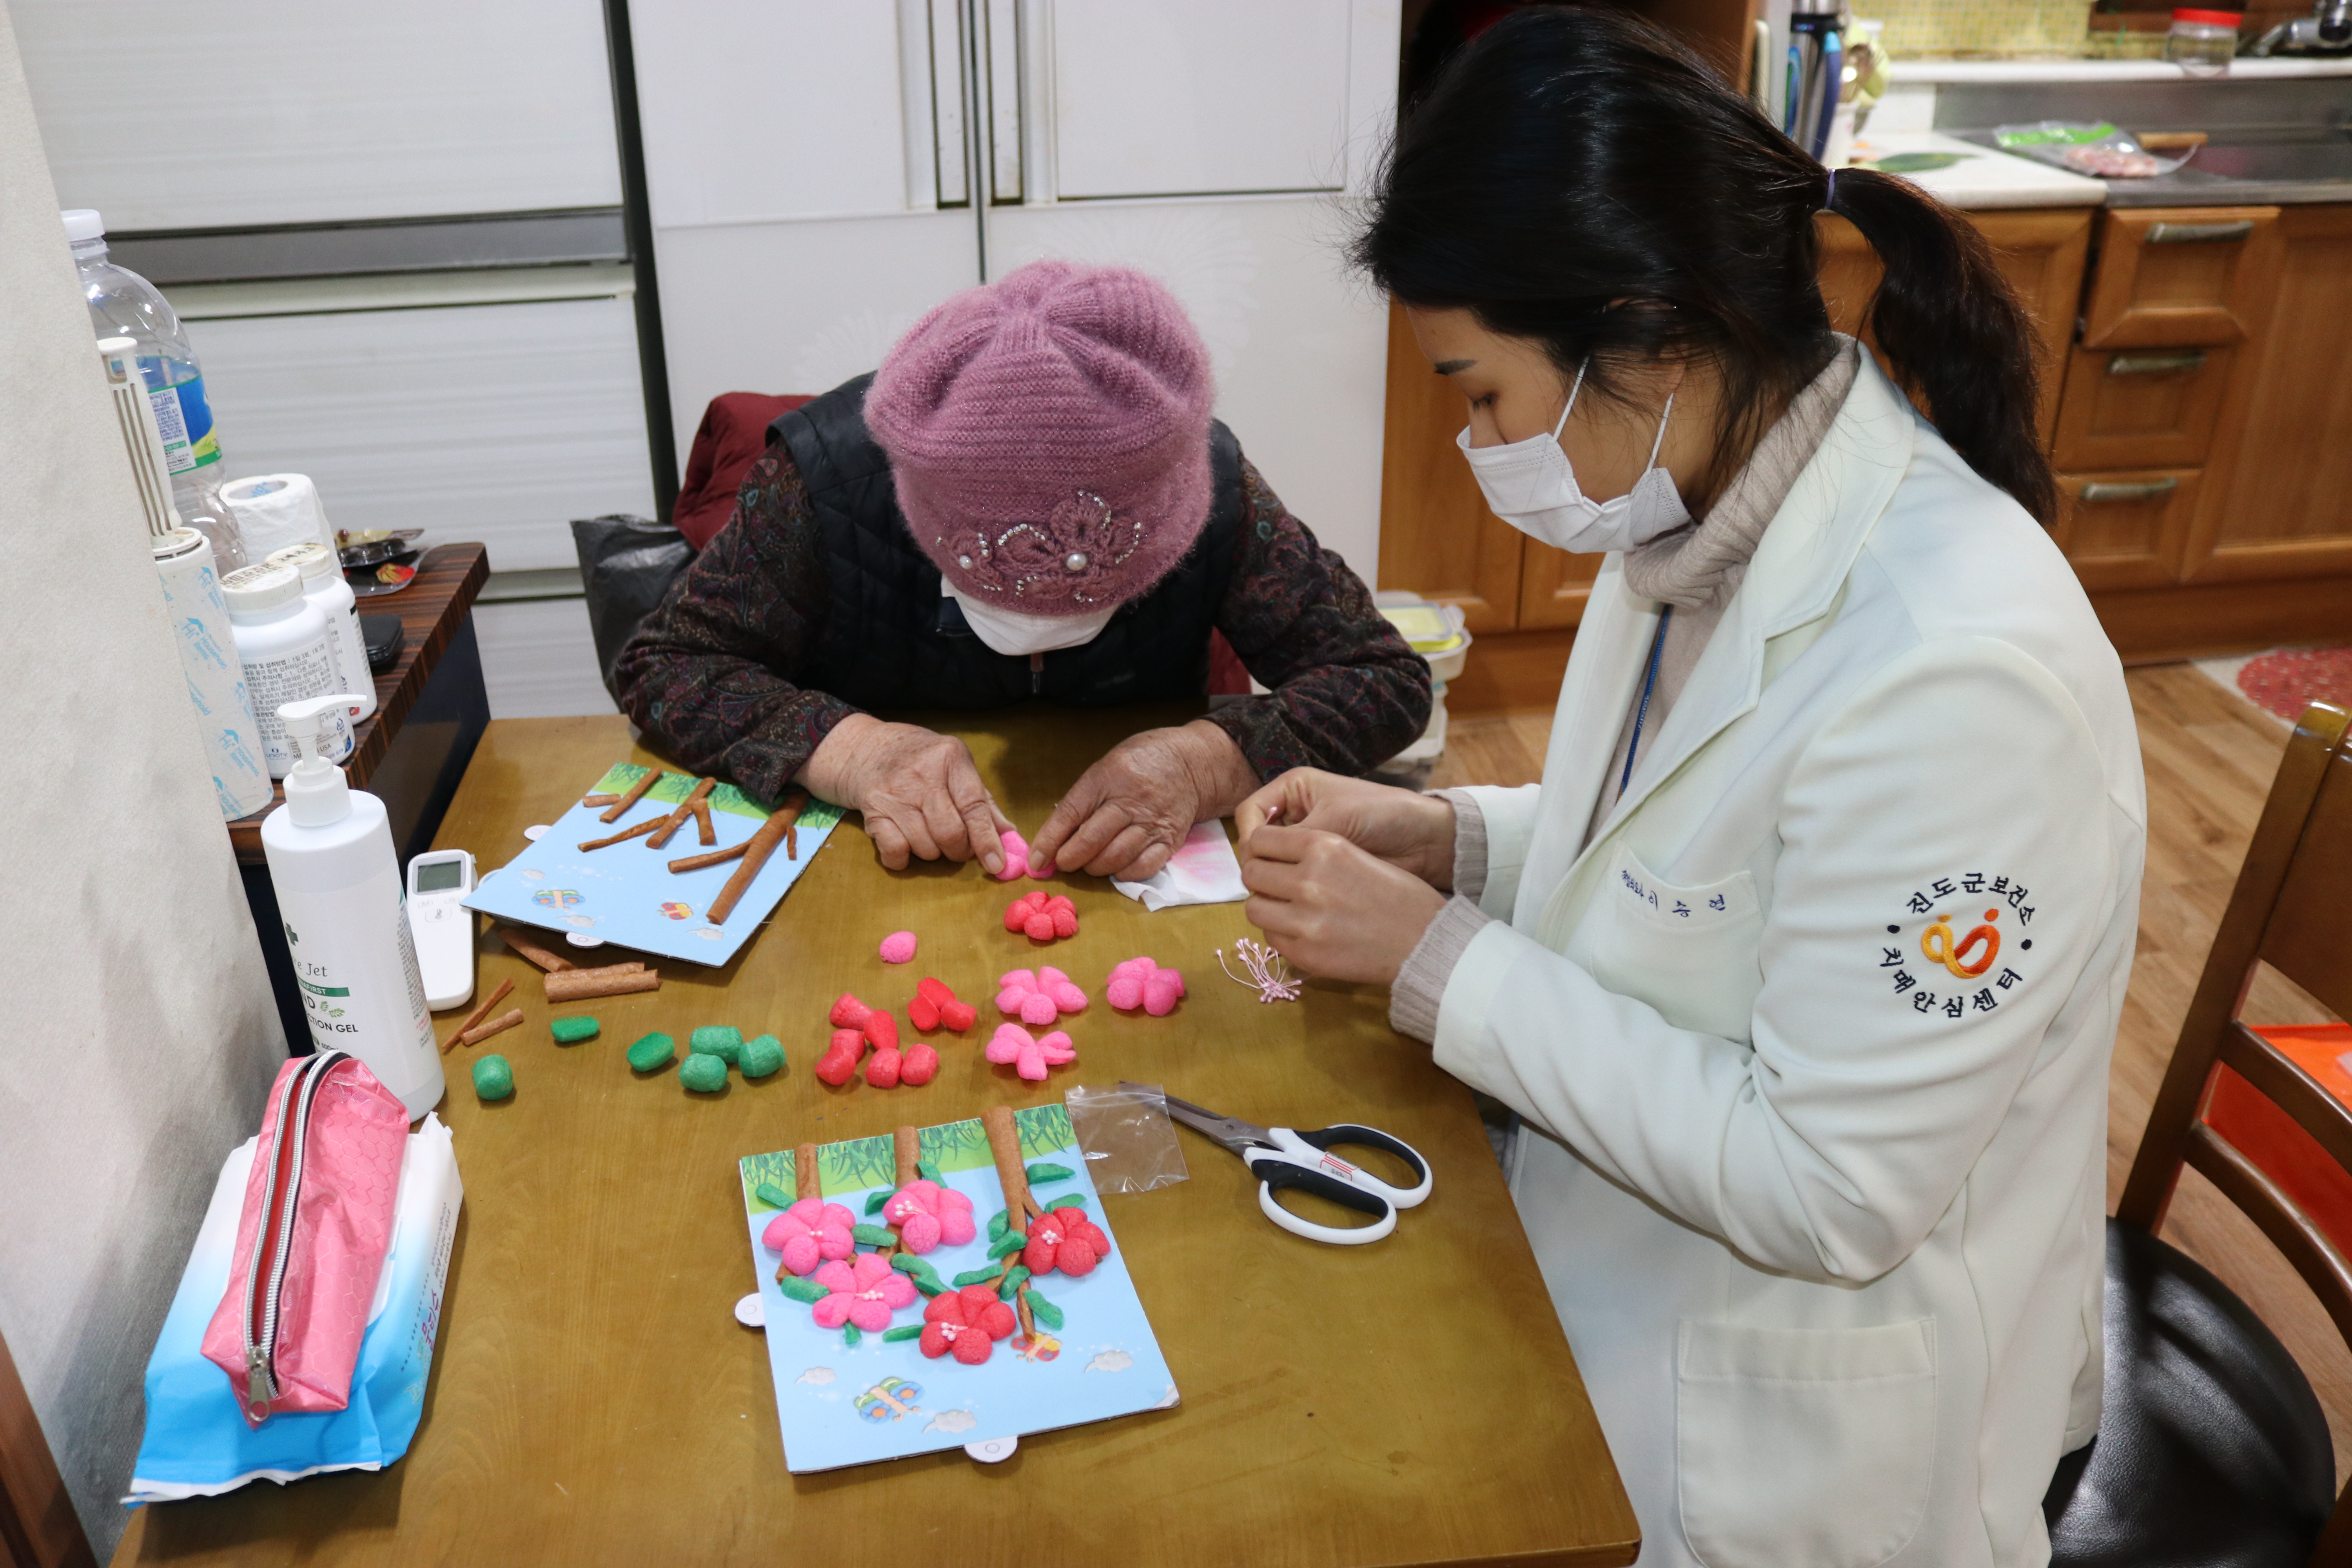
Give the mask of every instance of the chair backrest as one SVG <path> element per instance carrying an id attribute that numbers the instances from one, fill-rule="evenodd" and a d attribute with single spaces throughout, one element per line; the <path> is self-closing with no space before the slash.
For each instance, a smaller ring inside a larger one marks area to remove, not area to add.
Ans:
<path id="1" fill-rule="evenodd" d="M 2352 1018 L 2352 745 L 2346 711 L 2315 702 L 2299 721 L 2284 756 L 2141 1140 L 2116 1217 L 2152 1234 L 2160 1227 L 2183 1163 L 2195 1167 L 2257 1224 L 2307 1282 L 2348 1342 L 2352 1342 L 2352 1264 L 2345 1247 L 2261 1164 L 2202 1118 L 2217 1069 L 2227 1068 L 2284 1113 L 2337 1165 L 2352 1173 L 2352 1110 L 2286 1053 L 2249 1028 L 2238 1016 L 2258 963 L 2268 963 L 2339 1017 Z M 2352 1489 L 2339 1500 L 2314 1562 L 2352 1562 Z"/>

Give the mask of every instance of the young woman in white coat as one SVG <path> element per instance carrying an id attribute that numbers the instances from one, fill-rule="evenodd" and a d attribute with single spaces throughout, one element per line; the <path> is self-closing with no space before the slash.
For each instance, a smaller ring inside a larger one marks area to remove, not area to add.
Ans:
<path id="1" fill-rule="evenodd" d="M 1979 237 L 1909 185 L 1871 171 L 1827 173 L 1678 46 L 1604 12 L 1520 11 L 1469 46 L 1404 121 L 1356 257 L 1407 309 L 1422 349 L 1468 401 L 1464 452 L 1496 513 L 1547 545 L 1606 553 L 1568 665 L 1541 785 L 1409 794 L 1299 770 L 1242 808 L 1250 917 L 1308 973 L 1392 984 L 1392 1020 L 1451 1072 L 1517 1112 L 1511 1188 L 1644 1532 L 1643 1563 L 1740 1568 L 2039 1564 L 2049 1553 L 2040 1503 L 2062 1454 L 2091 1439 L 2098 1419 L 2106 1072 L 2133 945 L 2146 814 L 2134 723 L 2117 658 L 2045 528 L 2055 494 L 2035 427 L 2032 330 Z M 1886 264 L 1870 319 L 1875 342 L 1934 422 L 1828 321 L 1816 284 L 1816 212 L 1851 219 Z"/>

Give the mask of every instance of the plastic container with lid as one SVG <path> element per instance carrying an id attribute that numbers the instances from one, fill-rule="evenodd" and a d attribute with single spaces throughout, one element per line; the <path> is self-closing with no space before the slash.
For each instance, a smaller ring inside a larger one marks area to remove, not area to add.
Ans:
<path id="1" fill-rule="evenodd" d="M 2234 11 L 2181 7 L 2174 9 L 2166 46 L 2166 58 L 2194 76 L 2225 74 L 2236 52 L 2242 14 Z"/>
<path id="2" fill-rule="evenodd" d="M 376 710 L 373 678 L 369 667 L 363 636 L 355 611 L 356 596 L 343 576 L 338 557 L 322 543 L 308 542 L 278 550 L 267 556 L 265 564 L 292 566 L 300 574 L 303 597 L 321 611 L 327 621 L 330 646 L 337 674 L 337 689 L 354 693 L 364 700 L 357 719 L 369 718 Z"/>
<path id="3" fill-rule="evenodd" d="M 277 715 L 279 706 L 341 692 L 323 611 L 304 597 L 301 576 L 295 566 L 263 563 L 230 573 L 220 583 L 269 774 L 282 780 L 299 759 Z M 321 734 L 320 751 L 338 763 L 350 755 L 352 738 L 347 723 L 335 732 Z"/>

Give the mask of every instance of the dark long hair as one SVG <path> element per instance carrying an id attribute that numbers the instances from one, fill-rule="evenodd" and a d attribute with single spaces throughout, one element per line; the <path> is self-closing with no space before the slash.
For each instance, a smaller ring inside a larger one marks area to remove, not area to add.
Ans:
<path id="1" fill-rule="evenodd" d="M 2046 523 L 2054 515 L 2055 487 L 2035 428 L 2034 331 L 1979 233 L 1910 185 L 1871 170 L 1826 171 L 1687 51 L 1649 25 L 1602 10 L 1541 5 L 1511 14 L 1460 52 L 1409 115 L 1386 159 L 1352 258 L 1407 305 L 1466 309 L 1489 331 L 1538 342 L 1565 374 L 1590 360 L 1586 388 L 1616 398 L 1612 370 L 1668 357 L 1709 363 L 1721 376 L 1727 409 L 1706 484 L 1717 491 L 1770 416 L 1828 362 L 1835 344 L 1818 286 L 1814 214 L 1826 205 L 1855 225 L 1885 265 L 1865 323 L 1904 386 L 1923 400 L 1941 434 L 1972 468 Z"/>

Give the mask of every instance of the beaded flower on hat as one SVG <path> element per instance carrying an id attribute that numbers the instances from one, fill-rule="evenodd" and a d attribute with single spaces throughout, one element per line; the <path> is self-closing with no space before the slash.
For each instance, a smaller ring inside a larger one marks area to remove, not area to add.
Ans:
<path id="1" fill-rule="evenodd" d="M 976 532 L 957 546 L 957 563 L 981 588 L 1031 604 L 1068 601 L 1089 605 L 1118 597 L 1110 586 L 1121 567 L 1142 543 L 1143 527 L 1140 518 L 1119 519 L 1101 496 L 1078 489 L 1042 522 L 1023 521 L 991 532 Z"/>

